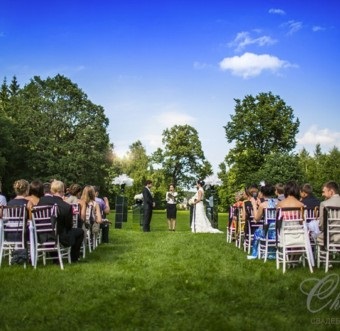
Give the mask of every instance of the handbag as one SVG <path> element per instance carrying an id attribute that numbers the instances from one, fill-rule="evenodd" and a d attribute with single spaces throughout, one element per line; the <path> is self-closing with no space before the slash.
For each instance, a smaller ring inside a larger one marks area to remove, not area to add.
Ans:
<path id="1" fill-rule="evenodd" d="M 96 222 L 94 222 L 92 226 L 92 233 L 97 234 L 99 233 L 100 229 L 100 224 Z"/>
<path id="2" fill-rule="evenodd" d="M 27 262 L 28 260 L 28 254 L 27 249 L 14 249 L 12 253 L 11 264 L 23 264 Z"/>

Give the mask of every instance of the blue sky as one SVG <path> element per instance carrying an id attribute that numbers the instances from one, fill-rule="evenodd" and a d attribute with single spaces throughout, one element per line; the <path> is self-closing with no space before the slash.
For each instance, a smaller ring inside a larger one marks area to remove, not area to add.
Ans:
<path id="1" fill-rule="evenodd" d="M 104 107 L 106 114 L 110 121 L 109 130 L 110 138 L 118 155 L 123 155 L 134 141 L 140 140 L 149 154 L 161 146 L 161 135 L 163 130 L 177 124 L 189 124 L 197 130 L 206 157 L 216 171 L 231 147 L 227 142 L 224 128 L 234 110 L 235 98 L 242 99 L 247 95 L 270 92 L 281 97 L 301 121 L 297 151 L 303 147 L 312 152 L 318 142 L 326 153 L 334 146 L 340 147 L 340 116 L 338 96 L 340 92 L 340 2 L 335 0 L 318 0 L 300 1 L 274 0 L 146 1 L 127 0 L 123 1 L 98 0 L 90 2 L 77 0 L 43 1 L 1 0 L 0 13 L 0 80 L 6 77 L 9 82 L 15 74 L 20 85 L 24 86 L 35 75 L 45 78 L 61 74 L 69 78 L 83 90 L 91 101 Z"/>

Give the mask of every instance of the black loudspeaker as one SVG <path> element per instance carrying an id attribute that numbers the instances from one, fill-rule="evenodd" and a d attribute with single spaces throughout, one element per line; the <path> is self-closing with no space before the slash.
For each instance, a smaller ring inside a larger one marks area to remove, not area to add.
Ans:
<path id="1" fill-rule="evenodd" d="M 115 208 L 116 212 L 115 221 L 115 228 L 122 228 L 122 224 L 123 222 L 127 222 L 127 198 L 123 196 L 117 196 L 116 199 L 116 203 Z"/>

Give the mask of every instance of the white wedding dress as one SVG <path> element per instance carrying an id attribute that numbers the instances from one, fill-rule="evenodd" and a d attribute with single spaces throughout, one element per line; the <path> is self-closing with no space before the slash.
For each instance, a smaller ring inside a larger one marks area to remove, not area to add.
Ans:
<path id="1" fill-rule="evenodd" d="M 202 187 L 198 188 L 202 193 L 202 200 L 196 204 L 194 204 L 193 217 L 191 225 L 191 229 L 193 233 L 223 233 L 223 232 L 217 229 L 212 227 L 210 222 L 206 215 L 203 202 L 204 198 L 204 191 Z M 193 198 L 192 199 L 194 200 L 198 198 L 198 191 Z"/>

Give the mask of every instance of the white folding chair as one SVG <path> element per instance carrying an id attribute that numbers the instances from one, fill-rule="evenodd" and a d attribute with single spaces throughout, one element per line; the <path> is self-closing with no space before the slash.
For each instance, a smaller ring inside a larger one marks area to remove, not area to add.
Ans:
<path id="1" fill-rule="evenodd" d="M 319 219 L 318 221 L 319 213 L 319 207 L 317 207 L 313 209 L 305 209 L 305 224 L 306 224 L 309 235 L 310 242 L 312 254 L 316 259 L 316 254 L 317 236 L 318 236 L 320 232 L 319 225 Z"/>
<path id="2" fill-rule="evenodd" d="M 270 236 L 273 232 L 275 233 L 276 224 L 277 210 L 276 208 L 264 208 L 263 213 L 264 217 L 262 218 L 264 219 L 263 224 L 264 238 L 260 238 L 259 243 L 259 256 L 264 259 L 264 262 L 266 262 L 269 254 L 274 254 L 268 250 L 276 251 L 276 238 L 274 238 Z"/>
<path id="3" fill-rule="evenodd" d="M 276 221 L 276 230 L 277 228 L 276 237 L 277 242 L 276 259 L 276 265 L 278 270 L 281 263 L 283 268 L 283 273 L 285 273 L 287 265 L 293 266 L 296 264 L 302 262 L 305 266 L 305 260 L 307 260 L 311 274 L 313 271 L 313 262 L 312 257 L 310 254 L 309 245 L 310 245 L 308 232 L 304 222 L 304 208 L 279 208 L 278 213 L 278 218 Z"/>
<path id="4" fill-rule="evenodd" d="M 235 235 L 236 239 L 235 242 L 235 246 L 241 249 L 243 242 L 244 238 L 244 234 L 245 222 L 243 219 L 243 208 L 239 207 L 238 208 L 238 213 L 236 223 L 236 230 Z"/>
<path id="5" fill-rule="evenodd" d="M 329 267 L 331 263 L 340 263 L 340 207 L 325 207 L 324 214 L 323 225 L 323 242 L 318 242 L 317 251 L 317 266 L 320 267 L 321 263 L 325 263 L 325 272 L 328 272 Z"/>
<path id="6" fill-rule="evenodd" d="M 226 233 L 226 241 L 227 243 L 231 243 L 234 240 L 236 240 L 236 219 L 238 216 L 238 211 L 236 207 L 230 206 L 229 211 Z"/>
<path id="7" fill-rule="evenodd" d="M 254 219 L 253 209 L 250 205 L 247 211 L 247 208 L 246 210 L 247 218 L 245 221 L 243 232 L 244 234 L 243 241 L 243 245 L 244 251 L 250 254 L 251 252 L 254 236 L 255 231 L 259 228 L 263 226 L 263 220 L 257 221 L 257 223 Z"/>
<path id="8" fill-rule="evenodd" d="M 42 257 L 44 266 L 46 264 L 46 260 L 54 259 L 58 258 L 59 264 L 61 269 L 64 270 L 63 258 L 67 258 L 69 264 L 71 261 L 71 248 L 62 246 L 59 240 L 59 236 L 57 233 L 57 204 L 52 206 L 35 206 L 32 210 L 32 217 L 34 236 L 35 251 L 34 258 L 34 268 L 37 268 L 38 259 Z M 57 256 L 49 255 L 52 253 L 57 253 Z"/>
<path id="9" fill-rule="evenodd" d="M 25 250 L 27 247 L 26 236 L 26 232 L 27 210 L 26 205 L 21 206 L 2 206 L 2 217 L 0 221 L 1 232 L 1 236 L 0 243 L 1 241 L 0 252 L 0 267 L 1 265 L 3 257 L 8 256 L 10 266 L 14 250 Z M 23 264 L 26 269 L 26 261 Z"/>

